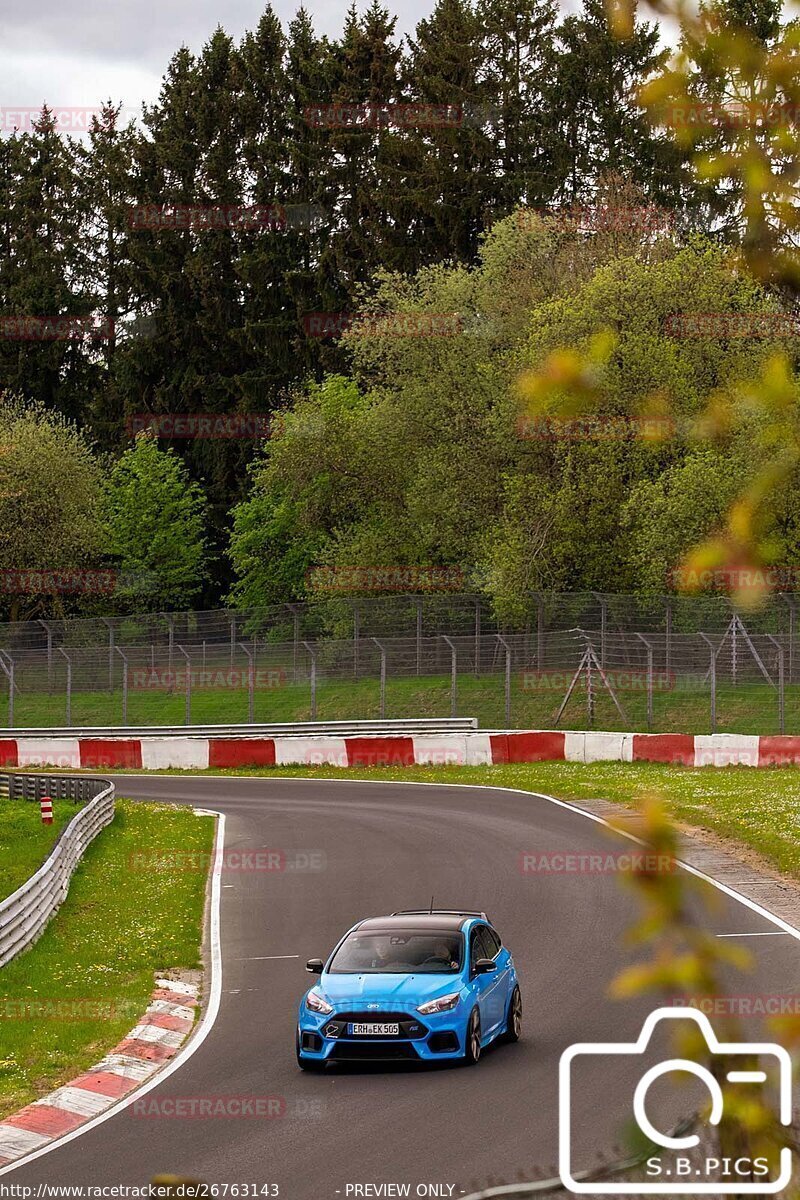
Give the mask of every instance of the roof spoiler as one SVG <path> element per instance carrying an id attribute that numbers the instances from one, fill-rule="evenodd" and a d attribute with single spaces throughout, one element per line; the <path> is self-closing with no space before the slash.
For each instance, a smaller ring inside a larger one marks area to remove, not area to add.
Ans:
<path id="1" fill-rule="evenodd" d="M 401 910 L 392 913 L 391 916 L 434 915 L 440 915 L 473 917 L 480 918 L 488 922 L 489 920 L 486 912 L 477 910 L 453 909 L 427 908 L 429 909 Z"/>

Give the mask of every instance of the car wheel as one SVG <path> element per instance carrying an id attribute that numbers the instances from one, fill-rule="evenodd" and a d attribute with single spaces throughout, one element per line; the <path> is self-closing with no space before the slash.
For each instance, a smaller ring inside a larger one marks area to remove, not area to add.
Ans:
<path id="1" fill-rule="evenodd" d="M 322 1073 L 325 1069 L 325 1062 L 323 1061 L 306 1058 L 302 1056 L 300 1051 L 299 1036 L 296 1040 L 296 1056 L 298 1065 L 301 1070 L 312 1073 Z"/>
<path id="2" fill-rule="evenodd" d="M 467 1028 L 464 1061 L 465 1065 L 474 1065 L 479 1061 L 481 1054 L 481 1033 L 480 1016 L 477 1008 L 471 1013 Z"/>
<path id="3" fill-rule="evenodd" d="M 508 1043 L 515 1043 L 520 1039 L 522 1026 L 522 1005 L 520 989 L 516 984 L 510 1001 L 506 1026 L 501 1036 L 501 1040 Z"/>

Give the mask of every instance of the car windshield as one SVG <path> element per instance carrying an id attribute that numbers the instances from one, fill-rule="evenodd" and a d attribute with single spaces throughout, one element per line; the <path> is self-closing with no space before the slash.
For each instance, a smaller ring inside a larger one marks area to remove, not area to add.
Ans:
<path id="1" fill-rule="evenodd" d="M 336 952 L 329 969 L 330 973 L 457 973 L 462 966 L 463 940 L 460 933 L 448 932 L 391 931 L 393 932 L 353 933 L 348 936 Z"/>

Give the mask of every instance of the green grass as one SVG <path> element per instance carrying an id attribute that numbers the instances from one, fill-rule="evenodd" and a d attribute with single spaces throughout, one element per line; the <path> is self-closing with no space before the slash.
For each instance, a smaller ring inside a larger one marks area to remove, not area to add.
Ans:
<path id="1" fill-rule="evenodd" d="M 777 693 L 765 684 L 749 683 L 736 688 L 721 684 L 717 700 L 717 732 L 778 733 Z M 450 676 L 405 677 L 394 679 L 388 677 L 386 693 L 386 718 L 450 716 Z M 318 687 L 317 719 L 321 721 L 344 719 L 377 719 L 380 715 L 380 686 L 376 679 L 323 680 Z M 654 732 L 710 733 L 710 698 L 708 693 L 676 689 L 655 692 L 653 728 Z M 477 717 L 481 728 L 505 728 L 504 679 L 501 673 L 477 678 L 467 675 L 458 677 L 457 708 L 459 715 Z M 566 688 L 561 686 L 543 691 L 526 690 L 519 672 L 512 678 L 511 725 L 516 728 L 550 728 Z M 286 722 L 310 720 L 309 686 L 288 683 L 280 688 L 256 690 L 254 715 L 257 722 Z M 185 722 L 185 698 L 183 693 L 130 689 L 128 697 L 128 724 L 179 725 Z M 246 689 L 194 689 L 190 719 L 197 724 L 247 722 L 248 700 Z M 73 693 L 70 724 L 86 726 L 122 723 L 122 691 Z M 66 720 L 64 695 L 29 692 L 16 697 L 14 719 L 16 727 L 42 727 L 64 725 Z M 640 690 L 618 693 L 629 722 L 627 729 L 647 730 L 646 695 Z M 606 692 L 597 694 L 594 727 L 601 729 L 626 728 Z M 560 727 L 572 729 L 588 729 L 585 692 L 575 692 Z M 786 732 L 800 733 L 800 684 L 786 688 Z M 0 724 L 7 724 L 7 698 L 0 698 Z"/>
<path id="2" fill-rule="evenodd" d="M 359 779 L 379 781 L 419 781 L 450 784 L 481 784 L 543 792 L 568 801 L 602 798 L 632 807 L 647 793 L 659 792 L 674 818 L 688 826 L 703 828 L 756 851 L 781 871 L 800 879 L 800 771 L 797 767 L 758 769 L 740 767 L 695 769 L 646 763 L 602 763 L 585 765 L 577 763 L 546 763 L 465 767 L 436 766 L 351 768 L 297 766 L 207 771 L 209 775 Z M 157 772 L 180 775 L 179 771 Z"/>
<path id="3" fill-rule="evenodd" d="M 76 815 L 78 808 L 70 801 L 54 800 L 53 805 L 53 825 L 42 825 L 39 802 L 0 798 L 0 901 L 7 897 L 29 878 L 46 860 L 62 828 Z"/>
<path id="4" fill-rule="evenodd" d="M 115 821 L 93 841 L 75 875 L 66 901 L 35 947 L 0 970 L 0 1118 L 78 1075 L 115 1046 L 136 1023 L 145 1010 L 153 988 L 154 973 L 172 968 L 191 969 L 199 966 L 207 872 L 135 869 L 135 854 L 167 854 L 177 846 L 190 854 L 211 855 L 215 827 L 212 818 L 197 818 L 187 809 L 118 800 Z"/>

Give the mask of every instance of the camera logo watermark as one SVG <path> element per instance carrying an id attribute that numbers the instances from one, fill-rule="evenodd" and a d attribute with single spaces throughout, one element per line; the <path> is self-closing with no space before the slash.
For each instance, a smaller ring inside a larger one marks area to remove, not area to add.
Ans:
<path id="1" fill-rule="evenodd" d="M 711 1097 L 710 1124 L 718 1126 L 723 1117 L 725 1098 L 719 1079 L 707 1067 L 688 1059 L 670 1058 L 643 1071 L 633 1093 L 633 1116 L 645 1137 L 667 1154 L 657 1153 L 647 1159 L 644 1181 L 591 1181 L 576 1178 L 572 1160 L 572 1086 L 575 1061 L 590 1055 L 604 1059 L 611 1075 L 615 1058 L 644 1055 L 658 1023 L 676 1019 L 696 1021 L 712 1056 L 719 1056 L 725 1083 L 762 1088 L 768 1079 L 767 1071 L 759 1068 L 771 1062 L 779 1100 L 778 1122 L 789 1129 L 792 1117 L 792 1062 L 786 1049 L 774 1043 L 719 1042 L 707 1015 L 693 1009 L 666 1007 L 655 1010 L 645 1021 L 638 1039 L 635 1043 L 576 1043 L 563 1052 L 559 1065 L 559 1176 L 567 1189 L 578 1194 L 653 1194 L 676 1193 L 727 1195 L 774 1194 L 789 1184 L 792 1174 L 792 1151 L 787 1145 L 781 1149 L 779 1178 L 769 1179 L 769 1162 L 764 1158 L 721 1159 L 696 1154 L 701 1139 L 696 1132 L 680 1136 L 663 1133 L 651 1123 L 647 1113 L 647 1093 L 657 1080 L 672 1073 L 690 1073 L 702 1081 Z"/>

